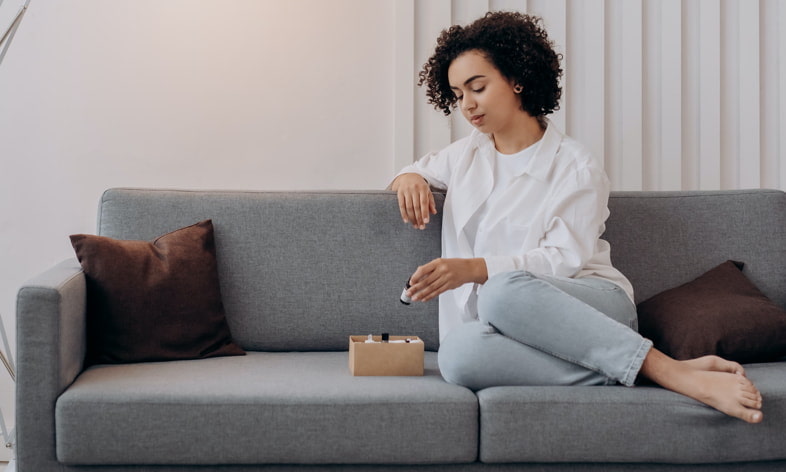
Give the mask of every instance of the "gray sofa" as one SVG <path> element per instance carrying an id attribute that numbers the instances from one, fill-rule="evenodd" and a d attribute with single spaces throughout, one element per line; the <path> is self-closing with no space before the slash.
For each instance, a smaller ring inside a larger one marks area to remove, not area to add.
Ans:
<path id="1" fill-rule="evenodd" d="M 148 239 L 209 217 L 214 223 L 221 290 L 232 335 L 249 355 L 182 361 L 84 367 L 86 280 L 75 259 L 61 263 L 25 284 L 18 294 L 17 468 L 22 472 L 236 471 L 398 470 L 595 470 L 786 470 L 786 362 L 748 365 L 746 370 L 764 395 L 764 423 L 750 426 L 680 395 L 655 387 L 497 387 L 476 392 L 442 381 L 437 364 L 437 303 L 402 305 L 398 300 L 404 282 L 417 265 L 440 255 L 440 216 L 423 232 L 402 224 L 393 192 L 264 192 L 113 189 L 102 195 L 97 234 L 124 239 Z M 746 262 L 745 274 L 777 304 L 786 308 L 786 194 L 777 190 L 707 192 L 614 192 L 605 237 L 611 243 L 613 261 L 633 281 L 638 301 L 692 279 L 729 258 Z M 384 332 L 421 336 L 426 345 L 424 377 L 351 377 L 348 367 L 348 336 Z"/>

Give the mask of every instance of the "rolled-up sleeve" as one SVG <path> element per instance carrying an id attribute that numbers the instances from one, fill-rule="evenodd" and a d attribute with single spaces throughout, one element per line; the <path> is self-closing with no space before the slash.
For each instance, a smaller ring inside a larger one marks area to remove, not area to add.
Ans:
<path id="1" fill-rule="evenodd" d="M 469 138 L 463 138 L 451 144 L 439 152 L 432 152 L 425 155 L 412 164 L 404 167 L 394 178 L 406 173 L 416 173 L 422 176 L 433 187 L 442 190 L 447 190 L 456 161 L 459 159 L 469 143 Z"/>
<path id="2" fill-rule="evenodd" d="M 430 186 L 443 190 L 447 189 L 447 183 L 450 175 L 448 161 L 447 157 L 438 153 L 429 153 L 410 165 L 404 167 L 394 178 L 407 173 L 415 173 L 420 175 L 428 182 Z"/>

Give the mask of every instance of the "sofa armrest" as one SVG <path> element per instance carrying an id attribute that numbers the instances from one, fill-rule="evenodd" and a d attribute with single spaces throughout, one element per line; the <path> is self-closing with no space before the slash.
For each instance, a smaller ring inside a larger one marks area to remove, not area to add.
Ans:
<path id="1" fill-rule="evenodd" d="M 76 259 L 70 259 L 59 264 L 27 282 L 19 290 L 17 300 L 17 369 L 16 398 L 17 462 L 19 470 L 49 471 L 58 469 L 55 447 L 55 402 L 58 397 L 83 369 L 86 346 L 86 288 L 85 277 Z"/>

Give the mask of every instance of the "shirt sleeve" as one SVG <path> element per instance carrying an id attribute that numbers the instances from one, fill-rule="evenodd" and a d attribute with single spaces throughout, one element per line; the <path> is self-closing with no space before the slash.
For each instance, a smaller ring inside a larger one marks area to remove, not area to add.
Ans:
<path id="1" fill-rule="evenodd" d="M 544 223 L 545 231 L 536 248 L 532 249 L 521 255 L 507 256 L 491 256 L 485 258 L 489 277 L 498 273 L 516 270 L 526 270 L 531 272 L 556 276 L 571 277 L 576 275 L 594 255 L 597 242 L 601 235 L 608 215 L 609 182 L 603 170 L 591 163 L 573 171 L 565 176 L 555 179 L 552 191 L 548 197 L 549 206 L 544 215 Z"/>
<path id="2" fill-rule="evenodd" d="M 455 142 L 438 152 L 431 152 L 422 157 L 412 164 L 404 167 L 394 178 L 405 173 L 416 173 L 422 176 L 431 186 L 440 190 L 446 190 L 448 186 L 454 165 L 454 161 L 459 158 L 463 149 L 467 146 L 468 138 L 464 138 Z"/>

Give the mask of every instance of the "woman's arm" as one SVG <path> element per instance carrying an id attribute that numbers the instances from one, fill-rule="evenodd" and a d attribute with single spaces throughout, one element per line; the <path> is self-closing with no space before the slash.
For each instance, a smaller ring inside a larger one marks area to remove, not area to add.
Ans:
<path id="1" fill-rule="evenodd" d="M 436 207 L 431 190 L 435 188 L 441 190 L 447 190 L 455 160 L 460 158 L 464 153 L 468 137 L 455 142 L 438 152 L 429 153 L 401 170 L 391 183 L 389 189 L 397 192 L 402 219 L 417 229 L 424 229 L 429 220 L 429 214 L 436 214 Z"/>

